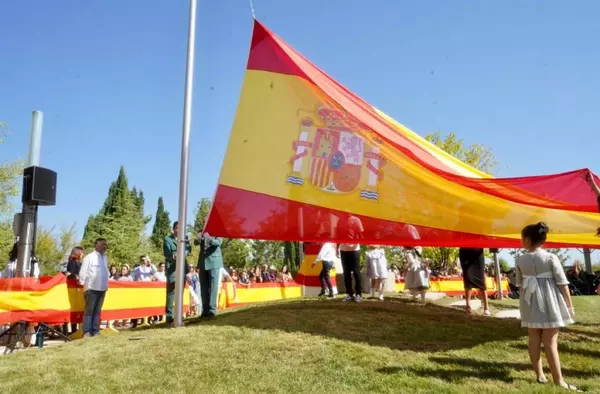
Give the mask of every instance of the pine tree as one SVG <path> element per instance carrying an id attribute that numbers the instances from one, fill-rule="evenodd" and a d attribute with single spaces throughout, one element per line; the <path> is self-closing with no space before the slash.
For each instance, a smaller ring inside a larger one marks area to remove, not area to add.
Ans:
<path id="1" fill-rule="evenodd" d="M 116 181 L 112 183 L 109 189 L 108 195 L 105 201 L 102 209 L 100 214 L 106 215 L 110 215 L 114 214 L 117 204 L 123 205 L 126 199 L 131 196 L 128 186 L 128 182 L 126 174 L 123 166 L 120 166 L 119 174 Z"/>
<path id="2" fill-rule="evenodd" d="M 159 196 L 157 209 L 155 217 L 155 221 L 150 239 L 155 249 L 162 252 L 163 241 L 164 237 L 170 234 L 171 230 L 171 222 L 169 216 L 169 212 L 165 210 L 163 198 Z"/>
<path id="3" fill-rule="evenodd" d="M 205 197 L 203 197 L 198 203 L 195 212 L 195 218 L 193 228 L 191 231 L 195 236 L 199 232 L 203 231 L 206 221 L 210 212 L 211 206 L 211 200 Z"/>
<path id="4" fill-rule="evenodd" d="M 299 242 L 293 242 L 285 241 L 284 244 L 284 264 L 288 266 L 289 271 L 295 274 L 299 269 L 301 264 L 300 257 L 301 255 L 300 250 L 301 246 Z"/>
<path id="5" fill-rule="evenodd" d="M 121 167 L 116 181 L 111 184 L 107 197 L 98 215 L 89 217 L 85 230 L 83 244 L 86 248 L 92 248 L 96 238 L 106 238 L 108 242 L 108 254 L 113 264 L 132 264 L 136 262 L 140 253 L 146 253 L 144 229 L 150 218 L 144 216 L 143 193 L 128 189 L 128 183 L 124 168 Z"/>

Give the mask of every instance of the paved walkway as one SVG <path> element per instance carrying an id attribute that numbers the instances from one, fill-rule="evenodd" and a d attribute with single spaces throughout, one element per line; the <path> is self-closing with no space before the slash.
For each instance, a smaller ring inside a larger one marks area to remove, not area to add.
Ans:
<path id="1" fill-rule="evenodd" d="M 482 303 L 480 300 L 476 299 L 472 299 L 470 304 L 471 306 L 471 310 L 474 311 L 481 309 Z M 459 307 L 464 309 L 466 306 L 466 300 L 462 299 L 460 300 L 450 304 L 450 306 L 455 307 Z"/>
<path id="2" fill-rule="evenodd" d="M 520 319 L 520 313 L 519 309 L 506 309 L 508 310 L 503 310 L 495 314 L 495 317 L 500 318 L 511 318 Z"/>
<path id="3" fill-rule="evenodd" d="M 425 298 L 428 300 L 436 300 L 441 299 L 446 297 L 445 293 L 437 292 L 427 292 Z"/>

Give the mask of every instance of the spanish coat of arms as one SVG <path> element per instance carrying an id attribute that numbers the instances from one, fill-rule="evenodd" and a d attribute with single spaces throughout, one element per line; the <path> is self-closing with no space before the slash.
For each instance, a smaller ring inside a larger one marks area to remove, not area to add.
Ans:
<path id="1" fill-rule="evenodd" d="M 383 176 L 382 168 L 386 162 L 380 152 L 383 142 L 380 138 L 376 137 L 369 141 L 362 137 L 373 133 L 367 127 L 342 111 L 319 105 L 316 110 L 315 118 L 308 117 L 301 119 L 299 136 L 292 144 L 294 155 L 290 158 L 291 172 L 287 178 L 287 183 L 292 185 L 303 186 L 306 180 L 315 187 L 325 192 L 343 194 L 354 192 L 357 188 L 361 187 L 360 198 L 376 201 L 380 198 L 377 187 Z M 366 179 L 362 181 L 364 167 L 366 171 Z M 310 160 L 307 166 L 303 160 Z"/>

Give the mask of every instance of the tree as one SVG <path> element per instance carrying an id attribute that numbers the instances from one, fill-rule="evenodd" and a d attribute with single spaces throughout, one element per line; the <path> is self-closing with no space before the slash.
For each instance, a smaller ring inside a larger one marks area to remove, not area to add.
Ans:
<path id="1" fill-rule="evenodd" d="M 11 198 L 17 196 L 19 191 L 19 178 L 22 174 L 23 166 L 23 162 L 20 160 L 16 160 L 12 161 L 7 161 L 0 163 L 0 218 L 4 217 L 12 211 Z M 0 121 L 0 145 L 4 143 L 4 140 L 8 133 L 6 129 L 7 125 L 5 122 Z"/>
<path id="2" fill-rule="evenodd" d="M 106 238 L 108 242 L 108 256 L 114 264 L 132 264 L 137 261 L 140 254 L 148 253 L 146 238 L 144 232 L 146 225 L 151 218 L 144 216 L 143 193 L 136 190 L 130 190 L 124 168 L 121 167 L 116 181 L 111 184 L 106 200 L 98 214 L 90 217 L 85 228 L 83 243 L 84 247 L 92 249 L 96 238 Z"/>
<path id="3" fill-rule="evenodd" d="M 65 227 L 61 228 L 61 232 L 59 238 L 59 249 L 64 260 L 66 260 L 72 249 L 77 243 L 76 238 L 77 230 L 75 222 L 70 228 Z"/>
<path id="4" fill-rule="evenodd" d="M 150 239 L 155 249 L 159 251 L 162 251 L 164 237 L 169 235 L 172 230 L 171 221 L 169 216 L 169 212 L 165 210 L 163 198 L 159 196 L 157 209 L 155 217 L 155 221 Z"/>
<path id="5" fill-rule="evenodd" d="M 453 267 L 458 257 L 459 248 L 428 247 L 427 247 L 423 249 L 423 257 L 427 258 L 431 261 L 430 268 L 444 271 L 449 272 Z"/>
<path id="6" fill-rule="evenodd" d="M 224 238 L 222 246 L 223 260 L 225 265 L 241 269 L 246 268 L 249 262 L 249 254 L 248 241 L 238 239 Z"/>
<path id="7" fill-rule="evenodd" d="M 501 271 L 501 272 L 506 273 L 506 272 L 510 271 L 511 268 L 508 262 L 505 258 L 499 258 L 499 263 Z"/>
<path id="8" fill-rule="evenodd" d="M 39 262 L 40 271 L 41 275 L 53 275 L 58 272 L 62 262 L 63 262 L 63 254 L 60 249 L 59 244 L 53 234 L 54 228 L 46 229 L 38 225 L 36 240 L 35 255 Z"/>
<path id="9" fill-rule="evenodd" d="M 487 173 L 492 172 L 498 164 L 491 149 L 478 144 L 474 144 L 467 146 L 463 140 L 458 138 L 455 133 L 450 133 L 444 136 L 439 132 L 425 136 L 427 140 L 454 157 L 463 162 L 480 171 Z M 446 272 L 451 269 L 458 256 L 458 248 L 435 248 L 429 247 L 424 249 L 423 256 L 432 259 L 432 268 L 436 268 Z"/>
<path id="10" fill-rule="evenodd" d="M 390 266 L 394 265 L 401 269 L 405 263 L 405 258 L 404 253 L 402 248 L 398 246 L 393 246 L 391 247 L 383 247 L 386 253 L 386 257 L 390 265 Z"/>
<path id="11" fill-rule="evenodd" d="M 0 269 L 3 269 L 8 260 L 8 255 L 14 244 L 14 235 L 12 225 L 12 220 L 8 219 L 14 208 L 10 200 L 18 195 L 20 183 L 19 180 L 22 174 L 23 164 L 22 160 L 7 161 L 0 162 Z M 0 121 L 0 146 L 4 143 L 5 138 L 9 133 L 7 129 L 7 123 Z"/>
<path id="12" fill-rule="evenodd" d="M 444 136 L 439 132 L 425 136 L 427 140 L 454 157 L 476 169 L 485 173 L 492 172 L 497 166 L 497 162 L 492 150 L 484 146 L 477 144 L 466 146 L 463 139 L 459 139 L 455 133 L 450 133 Z"/>
<path id="13" fill-rule="evenodd" d="M 203 196 L 197 204 L 195 211 L 195 216 L 192 233 L 195 235 L 203 231 L 211 208 L 211 200 Z"/>
<path id="14" fill-rule="evenodd" d="M 0 270 L 4 269 L 4 268 L 8 261 L 9 252 L 10 252 L 14 244 L 14 240 L 15 240 L 11 223 L 7 222 L 0 222 Z"/>
<path id="15" fill-rule="evenodd" d="M 276 241 L 266 241 L 254 240 L 250 242 L 251 263 L 255 265 L 261 265 L 263 264 L 281 266 L 284 259 L 284 247 L 282 242 Z"/>
<path id="16" fill-rule="evenodd" d="M 301 246 L 299 242 L 288 242 L 283 242 L 284 252 L 284 258 L 283 263 L 288 266 L 289 271 L 293 274 L 297 273 L 299 269 L 301 264 L 300 257 L 301 255 L 300 250 Z"/>

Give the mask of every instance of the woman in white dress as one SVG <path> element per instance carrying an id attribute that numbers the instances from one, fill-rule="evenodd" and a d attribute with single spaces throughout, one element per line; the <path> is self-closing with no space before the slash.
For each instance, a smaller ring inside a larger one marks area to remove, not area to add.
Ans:
<path id="1" fill-rule="evenodd" d="M 384 296 L 385 280 L 388 274 L 387 261 L 385 254 L 385 250 L 381 247 L 370 245 L 366 252 L 366 267 L 367 275 L 371 281 L 371 297 L 375 299 L 377 291 L 379 294 L 379 300 L 384 301 Z"/>
<path id="2" fill-rule="evenodd" d="M 521 288 L 520 295 L 521 326 L 528 328 L 529 340 L 528 348 L 530 359 L 539 383 L 547 383 L 543 370 L 541 359 L 541 352 L 542 344 L 551 371 L 554 383 L 566 389 L 578 391 L 575 387 L 566 383 L 562 375 L 557 344 L 559 329 L 573 323 L 575 313 L 573 308 L 567 280 L 558 257 L 542 249 L 546 239 L 549 228 L 545 223 L 541 222 L 537 224 L 526 226 L 522 231 L 522 246 L 528 251 L 517 259 L 516 266 L 516 278 L 517 286 Z"/>
<path id="3" fill-rule="evenodd" d="M 427 290 L 429 287 L 429 271 L 426 263 L 423 262 L 421 258 L 421 253 L 422 249 L 419 247 L 408 247 L 404 249 L 406 262 L 404 266 L 405 280 L 405 289 L 409 290 L 414 300 L 420 295 L 422 303 L 424 303 Z"/>

